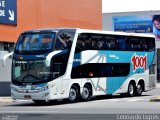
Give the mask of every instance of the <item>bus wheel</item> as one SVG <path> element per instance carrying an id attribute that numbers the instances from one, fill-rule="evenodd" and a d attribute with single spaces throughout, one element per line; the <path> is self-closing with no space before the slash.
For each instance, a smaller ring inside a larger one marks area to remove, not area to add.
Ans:
<path id="1" fill-rule="evenodd" d="M 142 86 L 143 85 L 139 84 L 138 83 L 136 91 L 136 95 L 139 96 L 142 94 L 143 90 Z"/>
<path id="2" fill-rule="evenodd" d="M 128 96 L 133 97 L 135 94 L 135 87 L 132 81 L 130 84 L 129 82 L 128 91 Z"/>
<path id="3" fill-rule="evenodd" d="M 35 104 L 40 104 L 41 105 L 45 103 L 47 101 L 45 100 L 33 100 L 33 102 L 37 103 Z"/>
<path id="4" fill-rule="evenodd" d="M 76 102 L 78 100 L 79 96 L 78 88 L 76 86 L 72 86 L 70 89 L 69 94 L 69 99 L 68 97 L 69 102 Z"/>
<path id="5" fill-rule="evenodd" d="M 92 93 L 91 87 L 89 85 L 85 85 L 83 88 L 82 94 L 81 95 L 81 99 L 84 101 L 90 100 Z"/>

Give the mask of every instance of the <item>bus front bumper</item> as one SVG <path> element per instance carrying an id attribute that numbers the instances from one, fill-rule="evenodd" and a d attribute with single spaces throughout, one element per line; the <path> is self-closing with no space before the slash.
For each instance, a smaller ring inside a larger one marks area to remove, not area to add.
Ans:
<path id="1" fill-rule="evenodd" d="M 33 89 L 20 89 L 18 88 L 20 87 L 16 86 L 11 85 L 11 95 L 12 99 L 16 100 L 15 99 L 31 100 L 49 100 L 57 98 L 55 97 L 57 96 L 52 94 L 54 93 L 50 91 L 53 91 L 53 86 L 44 88 L 43 86 L 43 89 L 31 90 Z"/>

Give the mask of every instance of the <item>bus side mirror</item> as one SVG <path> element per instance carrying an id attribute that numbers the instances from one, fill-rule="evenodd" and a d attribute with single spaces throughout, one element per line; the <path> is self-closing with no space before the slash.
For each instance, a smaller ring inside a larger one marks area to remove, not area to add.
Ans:
<path id="1" fill-rule="evenodd" d="M 9 53 L 5 55 L 4 56 L 2 62 L 2 66 L 5 67 L 6 67 L 6 60 L 13 55 L 13 52 L 12 52 L 10 53 Z"/>

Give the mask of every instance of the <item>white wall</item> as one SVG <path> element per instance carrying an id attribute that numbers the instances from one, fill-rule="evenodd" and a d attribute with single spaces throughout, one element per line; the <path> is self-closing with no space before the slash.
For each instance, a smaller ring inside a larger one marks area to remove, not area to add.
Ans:
<path id="1" fill-rule="evenodd" d="M 160 0 L 102 0 L 102 12 L 105 13 L 121 12 L 142 11 L 149 11 L 160 10 Z"/>

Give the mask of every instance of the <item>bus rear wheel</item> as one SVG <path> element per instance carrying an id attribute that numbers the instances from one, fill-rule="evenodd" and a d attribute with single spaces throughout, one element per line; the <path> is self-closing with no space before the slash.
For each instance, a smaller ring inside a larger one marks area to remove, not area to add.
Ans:
<path id="1" fill-rule="evenodd" d="M 79 97 L 79 92 L 77 87 L 76 86 L 72 86 L 70 89 L 69 94 L 69 99 L 68 97 L 69 102 L 73 102 L 71 103 L 78 101 Z"/>
<path id="2" fill-rule="evenodd" d="M 143 91 L 142 84 L 139 83 L 137 86 L 136 93 L 137 96 L 140 96 L 141 95 Z"/>
<path id="3" fill-rule="evenodd" d="M 133 97 L 135 94 L 135 86 L 132 81 L 130 84 L 129 82 L 128 91 L 128 96 Z"/>
<path id="4" fill-rule="evenodd" d="M 85 85 L 83 88 L 82 95 L 81 93 L 81 98 L 83 101 L 87 101 L 90 100 L 92 93 L 91 87 L 89 85 Z"/>

